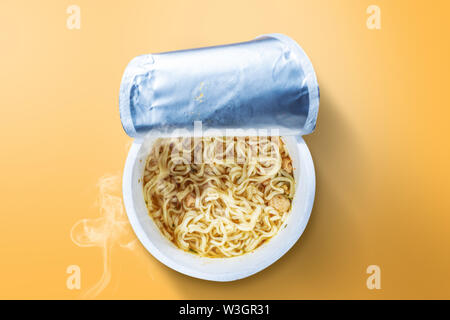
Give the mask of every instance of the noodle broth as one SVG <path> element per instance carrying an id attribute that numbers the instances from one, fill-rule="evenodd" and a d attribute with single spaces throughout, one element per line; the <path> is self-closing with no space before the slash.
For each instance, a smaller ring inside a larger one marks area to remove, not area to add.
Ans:
<path id="1" fill-rule="evenodd" d="M 180 249 L 206 257 L 218 258 L 239 256 L 254 250 L 277 234 L 285 222 L 291 207 L 295 189 L 292 160 L 283 141 L 278 137 L 205 137 L 201 138 L 160 138 L 155 141 L 146 160 L 143 178 L 143 186 L 144 198 L 149 214 L 163 235 L 175 244 Z"/>

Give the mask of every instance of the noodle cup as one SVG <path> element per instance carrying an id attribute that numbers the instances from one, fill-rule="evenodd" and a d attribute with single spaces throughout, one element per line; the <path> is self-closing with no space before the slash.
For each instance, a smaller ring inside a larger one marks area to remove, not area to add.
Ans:
<path id="1" fill-rule="evenodd" d="M 236 257 L 226 258 L 206 258 L 180 249 L 163 235 L 149 214 L 143 197 L 143 173 L 147 157 L 155 138 L 143 141 L 135 140 L 130 150 L 126 161 L 123 178 L 123 194 L 126 211 L 131 225 L 139 240 L 154 257 L 167 266 L 181 273 L 197 278 L 214 281 L 231 281 L 241 279 L 252 275 L 266 268 L 279 259 L 296 243 L 302 234 L 308 222 L 314 201 L 315 191 L 315 172 L 313 162 L 308 148 L 302 137 L 287 136 L 282 138 L 285 143 L 290 156 L 293 162 L 295 185 L 295 193 L 291 209 L 285 222 L 276 235 L 253 251 Z"/>

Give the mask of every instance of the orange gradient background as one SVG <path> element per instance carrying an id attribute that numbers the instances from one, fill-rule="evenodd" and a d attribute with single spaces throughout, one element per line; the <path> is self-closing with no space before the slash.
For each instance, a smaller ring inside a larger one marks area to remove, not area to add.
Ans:
<path id="1" fill-rule="evenodd" d="M 449 88 L 450 54 L 448 1 L 365 0 L 221 1 L 132 1 L 44 0 L 40 1 L 2 0 L 0 6 L 0 40 L 2 45 L 0 62 L 2 155 L 0 159 L 1 176 L 0 255 L 0 298 L 45 298 L 76 299 L 97 282 L 103 271 L 101 248 L 79 248 L 70 240 L 70 229 L 81 218 L 96 218 L 101 214 L 95 204 L 98 197 L 97 180 L 107 173 L 121 174 L 131 140 L 122 130 L 118 109 L 119 85 L 124 68 L 133 57 L 141 54 L 244 41 L 265 33 L 284 33 L 295 39 L 309 55 L 315 67 L 321 90 L 321 103 L 316 131 L 305 138 L 315 161 L 317 180 L 316 198 L 310 221 L 301 239 L 283 258 L 267 269 L 247 279 L 229 283 L 208 282 L 179 274 L 158 262 L 140 245 L 132 252 L 115 245 L 111 255 L 111 282 L 96 298 L 204 299 L 339 299 L 450 298 L 450 199 Z M 73 3 L 81 7 L 81 30 L 68 30 L 66 8 Z M 381 8 L 381 30 L 368 30 L 366 8 L 373 3 Z M 381 268 L 381 290 L 368 290 L 366 268 L 373 263 Z M 81 267 L 81 290 L 68 290 L 66 267 L 74 264 Z"/>

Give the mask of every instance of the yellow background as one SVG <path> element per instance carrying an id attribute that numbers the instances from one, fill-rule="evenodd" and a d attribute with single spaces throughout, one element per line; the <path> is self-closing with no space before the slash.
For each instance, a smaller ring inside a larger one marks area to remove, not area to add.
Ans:
<path id="1" fill-rule="evenodd" d="M 315 133 L 305 138 L 315 160 L 317 179 L 316 200 L 309 224 L 300 241 L 281 260 L 257 275 L 233 283 L 213 283 L 181 275 L 159 263 L 140 246 L 132 252 L 115 245 L 112 251 L 112 281 L 97 298 L 207 298 L 268 299 L 357 298 L 380 299 L 403 298 L 450 298 L 450 201 L 449 88 L 450 54 L 448 1 L 365 0 L 263 1 L 94 1 L 82 0 L 34 1 L 2 0 L 0 6 L 0 35 L 1 135 L 0 298 L 78 298 L 102 276 L 101 248 L 80 248 L 70 240 L 70 229 L 77 220 L 99 217 L 97 180 L 107 173 L 121 174 L 131 140 L 123 131 L 119 120 L 118 95 L 122 73 L 129 60 L 140 54 L 244 41 L 264 33 L 279 32 L 291 36 L 305 49 L 315 66 L 321 90 L 319 118 Z M 69 290 L 66 286 L 66 267 L 73 264 L 81 266 L 82 290 Z M 381 7 L 382 30 L 368 30 L 366 8 L 372 3 Z M 81 7 L 81 30 L 68 30 L 66 9 L 71 3 Z M 381 267 L 381 290 L 368 290 L 366 269 L 371 263 Z"/>

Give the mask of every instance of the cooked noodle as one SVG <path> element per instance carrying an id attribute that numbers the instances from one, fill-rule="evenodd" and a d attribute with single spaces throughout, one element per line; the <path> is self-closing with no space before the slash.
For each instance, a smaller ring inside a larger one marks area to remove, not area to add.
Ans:
<path id="1" fill-rule="evenodd" d="M 160 138 L 155 141 L 146 162 L 143 180 L 145 201 L 150 215 L 163 234 L 179 248 L 208 257 L 233 257 L 252 251 L 274 236 L 283 225 L 290 209 L 295 189 L 291 159 L 284 144 L 279 137 L 204 137 L 200 138 Z"/>

